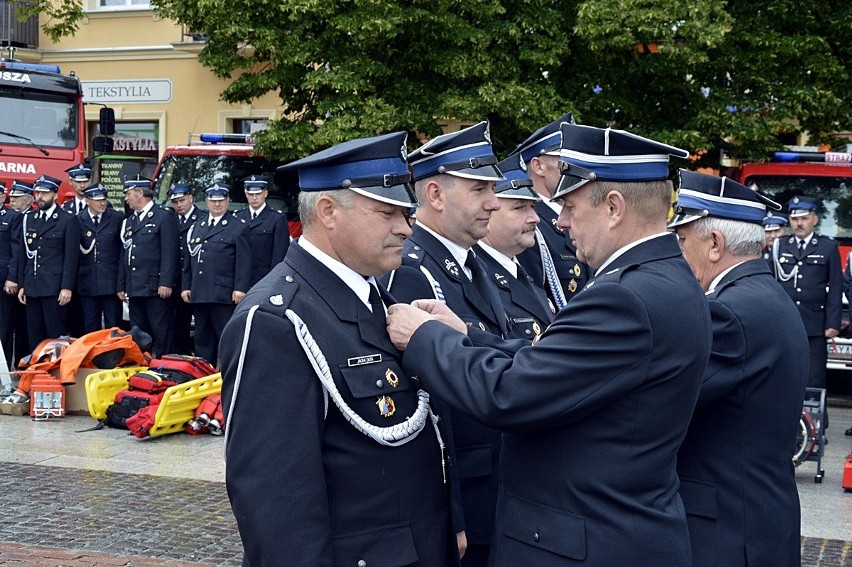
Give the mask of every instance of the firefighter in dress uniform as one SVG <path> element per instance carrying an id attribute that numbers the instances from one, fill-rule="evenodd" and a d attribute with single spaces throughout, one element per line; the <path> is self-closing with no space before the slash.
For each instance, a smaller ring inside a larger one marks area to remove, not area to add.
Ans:
<path id="1" fill-rule="evenodd" d="M 290 238 L 287 218 L 283 213 L 268 206 L 266 202 L 268 194 L 268 180 L 265 176 L 252 176 L 244 180 L 244 190 L 249 206 L 237 212 L 235 216 L 249 224 L 252 255 L 252 261 L 250 286 L 254 285 L 285 257 L 290 242 Z"/>
<path id="2" fill-rule="evenodd" d="M 632 566 L 689 565 L 691 561 L 689 535 L 676 472 L 676 454 L 690 422 L 710 350 L 710 319 L 706 299 L 666 224 L 672 193 L 667 156 L 688 157 L 688 152 L 619 130 L 562 124 L 562 180 L 554 196 L 564 202 L 559 224 L 572 232 L 579 254 L 596 273 L 532 345 L 526 340 L 506 340 L 467 326 L 445 305 L 435 299 L 389 307 L 388 332 L 396 347 L 404 349 L 403 368 L 419 377 L 435 397 L 491 427 L 504 430 L 500 467 L 500 492 L 490 567 L 604 565 Z"/>
<path id="3" fill-rule="evenodd" d="M 786 238 L 778 238 L 773 245 L 774 274 L 781 285 L 796 304 L 807 332 L 810 346 L 810 363 L 808 387 L 825 389 L 826 375 L 827 349 L 826 339 L 837 337 L 840 328 L 842 305 L 842 274 L 838 244 L 831 238 L 817 234 L 814 229 L 819 220 L 817 200 L 806 196 L 797 196 L 788 202 L 789 220 L 793 234 Z"/>
<path id="4" fill-rule="evenodd" d="M 151 180 L 137 176 L 124 182 L 125 201 L 132 211 L 125 219 L 122 228 L 123 256 L 119 267 L 118 284 L 118 297 L 123 301 L 129 301 L 130 326 L 135 326 L 152 337 L 156 356 L 173 353 L 173 318 L 172 297 L 179 257 L 178 232 L 177 221 L 172 213 L 154 203 Z"/>
<path id="5" fill-rule="evenodd" d="M 762 223 L 765 235 L 762 253 L 763 258 L 768 262 L 771 269 L 774 263 L 772 253 L 773 246 L 776 239 L 787 236 L 787 228 L 789 225 L 788 219 L 778 214 L 769 214 L 763 219 Z"/>
<path id="6" fill-rule="evenodd" d="M 556 223 L 561 209 L 551 198 L 560 179 L 559 166 L 560 124 L 574 122 L 572 114 L 568 113 L 531 134 L 513 153 L 519 154 L 519 164 L 533 183 L 534 190 L 543 198 L 534 205 L 541 221 L 537 233 L 536 245 L 519 254 L 518 260 L 538 285 L 546 291 L 558 311 L 585 285 L 589 275 L 587 266 L 577 258 L 577 252 L 569 233 L 561 229 Z"/>
<path id="7" fill-rule="evenodd" d="M 519 154 L 514 154 L 496 165 L 507 179 L 496 182 L 495 192 L 501 204 L 500 209 L 493 212 L 488 228 L 488 233 L 474 248 L 488 275 L 496 284 L 508 318 L 509 330 L 506 338 L 518 338 L 532 340 L 539 336 L 553 319 L 554 309 L 543 289 L 537 286 L 517 260 L 517 255 L 536 245 L 535 236 L 539 218 L 533 206 L 542 198 L 532 189 L 532 183 L 519 165 Z"/>
<path id="8" fill-rule="evenodd" d="M 282 167 L 298 170 L 303 235 L 292 243 L 285 259 L 249 292 L 226 327 L 221 343 L 223 382 L 222 397 L 228 426 L 225 433 L 226 485 L 244 547 L 244 566 L 295 565 L 333 567 L 385 565 L 440 567 L 458 565 L 458 552 L 449 513 L 447 434 L 418 378 L 401 371 L 398 351 L 390 343 L 385 328 L 385 306 L 395 302 L 375 284 L 375 277 L 398 266 L 404 238 L 409 235 L 408 210 L 416 205 L 406 161 L 406 135 L 402 132 L 344 143 Z"/>
<path id="9" fill-rule="evenodd" d="M 74 216 L 60 209 L 55 200 L 61 180 L 42 174 L 34 183 L 33 189 L 39 209 L 25 213 L 22 223 L 24 273 L 18 293 L 19 300 L 26 305 L 30 351 L 43 340 L 68 335 L 68 305 L 76 283 L 79 253 L 79 226 Z"/>
<path id="10" fill-rule="evenodd" d="M 15 235 L 15 241 L 19 249 L 16 271 L 11 274 L 15 281 L 15 285 L 4 286 L 4 294 L 11 296 L 14 300 L 10 305 L 12 315 L 10 317 L 13 326 L 14 342 L 14 355 L 13 362 L 17 362 L 21 358 L 31 353 L 29 346 L 29 340 L 25 306 L 18 301 L 17 294 L 20 284 L 23 279 L 23 270 L 26 256 L 20 240 L 20 225 L 26 212 L 33 210 L 34 205 L 33 188 L 31 184 L 14 179 L 9 192 L 10 211 L 13 210 L 21 214 L 19 218 L 19 228 Z M 12 353 L 7 350 L 6 353 L 8 357 Z"/>
<path id="11" fill-rule="evenodd" d="M 777 283 L 760 255 L 766 235 L 762 225 L 767 207 L 778 210 L 781 206 L 731 179 L 681 170 L 676 215 L 668 226 L 676 232 L 685 258 L 692 268 L 709 302 L 713 334 L 711 353 L 689 429 L 677 455 L 677 467 L 689 531 L 694 565 L 800 565 L 800 506 L 791 452 L 802 409 L 808 365 L 808 340 L 796 307 Z M 782 330 L 773 334 L 765 329 Z"/>
<path id="12" fill-rule="evenodd" d="M 202 217 L 202 212 L 194 206 L 192 185 L 180 183 L 172 185 L 167 193 L 177 219 L 180 252 L 179 257 L 179 268 L 176 272 L 175 289 L 182 290 L 182 267 L 188 255 L 186 236 L 191 226 Z M 192 305 L 183 301 L 179 294 L 174 300 L 174 348 L 177 353 L 188 354 L 194 353 L 194 344 L 192 336 Z"/>
<path id="13" fill-rule="evenodd" d="M 65 170 L 68 175 L 68 181 L 75 193 L 74 198 L 66 201 L 61 205 L 61 209 L 76 216 L 81 214 L 86 210 L 87 204 L 84 193 L 86 188 L 91 184 L 92 172 L 91 168 L 84 163 L 79 163 Z M 86 333 L 85 316 L 82 304 L 82 300 L 79 289 L 74 288 L 71 300 L 68 305 L 68 331 L 73 336 L 78 337 Z"/>
<path id="14" fill-rule="evenodd" d="M 108 206 L 107 188 L 100 184 L 92 184 L 85 191 L 86 209 L 77 215 L 80 233 L 80 254 L 78 281 L 79 294 L 82 307 L 84 332 L 88 333 L 105 328 L 119 327 L 122 321 L 122 303 L 117 294 L 118 273 L 123 249 L 121 237 L 121 230 L 123 215 Z"/>
<path id="15" fill-rule="evenodd" d="M 87 205 L 85 191 L 91 184 L 92 172 L 91 168 L 84 163 L 79 163 L 65 170 L 68 175 L 68 180 L 75 192 L 75 197 L 64 202 L 61 206 L 62 209 L 74 215 L 78 215 L 86 209 Z"/>
<path id="16" fill-rule="evenodd" d="M 0 207 L 0 279 L 3 283 L 3 292 L 0 296 L 0 337 L 7 365 L 10 369 L 14 369 L 15 354 L 19 358 L 29 353 L 16 352 L 14 339 L 15 327 L 15 318 L 19 316 L 18 309 L 20 305 L 17 299 L 19 262 L 22 254 L 21 236 L 21 226 L 22 214 L 12 208 Z M 0 397 L 6 397 L 12 393 L 13 388 L 4 387 L 0 393 Z M 0 190 L 5 201 L 7 187 L 0 181 Z"/>
<path id="17" fill-rule="evenodd" d="M 247 224 L 228 210 L 230 188 L 226 185 L 217 183 L 205 189 L 206 203 L 210 213 L 194 223 L 187 233 L 188 254 L 183 263 L 182 286 L 181 296 L 184 302 L 192 303 L 195 322 L 195 353 L 217 366 L 219 341 L 226 323 L 249 289 L 250 273 L 252 257 Z"/>
<path id="18" fill-rule="evenodd" d="M 508 334 L 508 321 L 496 286 L 488 276 L 472 248 L 487 232 L 492 213 L 501 206 L 493 191 L 495 182 L 502 179 L 492 148 L 488 123 L 484 121 L 469 128 L 436 137 L 410 154 L 409 161 L 415 181 L 415 189 L 420 205 L 412 234 L 405 243 L 401 267 L 379 279 L 391 294 L 404 303 L 423 298 L 436 298 L 446 302 L 467 324 L 500 336 Z M 500 433 L 484 426 L 464 415 L 450 412 L 460 474 L 461 510 L 456 510 L 455 525 L 464 533 L 467 549 L 461 563 L 467 567 L 486 565 L 493 531 L 498 479 L 497 471 L 501 439 Z"/>

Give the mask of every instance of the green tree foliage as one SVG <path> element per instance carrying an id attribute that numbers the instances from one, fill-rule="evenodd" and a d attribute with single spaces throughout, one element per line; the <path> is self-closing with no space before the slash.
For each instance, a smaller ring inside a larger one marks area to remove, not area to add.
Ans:
<path id="1" fill-rule="evenodd" d="M 835 0 L 812 3 L 793 0 L 411 0 L 151 0 L 159 13 L 209 37 L 199 58 L 216 76 L 232 81 L 220 96 L 231 103 L 248 102 L 268 92 L 278 92 L 288 115 L 260 136 L 260 148 L 268 154 L 291 159 L 348 139 L 399 130 L 431 136 L 438 133 L 441 119 L 491 120 L 494 141 L 501 157 L 539 126 L 570 110 L 581 123 L 625 129 L 703 153 L 699 165 L 717 166 L 722 151 L 733 157 L 759 161 L 779 146 L 778 135 L 809 131 L 813 143 L 835 144 L 834 133 L 852 129 L 852 33 L 852 4 Z M 61 4 L 78 4 L 80 0 L 60 0 Z"/>

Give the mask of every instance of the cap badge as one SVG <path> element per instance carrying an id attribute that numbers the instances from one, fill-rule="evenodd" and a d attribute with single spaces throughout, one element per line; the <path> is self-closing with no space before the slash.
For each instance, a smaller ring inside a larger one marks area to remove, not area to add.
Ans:
<path id="1" fill-rule="evenodd" d="M 408 157 L 408 154 L 407 149 L 405 143 L 403 143 L 403 144 L 400 148 L 400 155 L 403 161 L 407 161 Z"/>
<path id="2" fill-rule="evenodd" d="M 379 397 L 376 403 L 380 413 L 383 417 L 388 418 L 392 416 L 395 412 L 395 404 L 391 397 L 386 395 Z"/>
<path id="3" fill-rule="evenodd" d="M 385 378 L 389 385 L 394 388 L 397 388 L 399 384 L 399 379 L 395 372 L 392 369 L 388 368 L 385 373 Z"/>
<path id="4" fill-rule="evenodd" d="M 518 154 L 519 167 L 525 172 L 527 171 L 527 164 L 523 158 L 522 155 Z"/>
<path id="5" fill-rule="evenodd" d="M 487 125 L 483 133 L 484 137 L 485 140 L 490 144 L 492 143 L 490 133 L 490 125 L 491 124 Z"/>

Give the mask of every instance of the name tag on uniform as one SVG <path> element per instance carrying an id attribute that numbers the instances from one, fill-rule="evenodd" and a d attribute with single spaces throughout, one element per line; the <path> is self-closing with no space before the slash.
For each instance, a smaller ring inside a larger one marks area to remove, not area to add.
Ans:
<path id="1" fill-rule="evenodd" d="M 363 365 L 378 363 L 382 361 L 382 354 L 373 354 L 370 355 L 348 358 L 347 361 L 349 367 L 353 367 Z"/>

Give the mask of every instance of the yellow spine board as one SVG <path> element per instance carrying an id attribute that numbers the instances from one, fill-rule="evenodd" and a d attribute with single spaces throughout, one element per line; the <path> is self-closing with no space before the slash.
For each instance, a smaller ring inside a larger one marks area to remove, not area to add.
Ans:
<path id="1" fill-rule="evenodd" d="M 203 399 L 210 395 L 221 393 L 222 381 L 221 373 L 217 373 L 206 377 L 196 379 L 167 389 L 157 411 L 154 424 L 149 433 L 151 437 L 161 436 L 166 434 L 183 432 L 185 424 L 195 417 L 195 412 Z"/>
<path id="2" fill-rule="evenodd" d="M 101 420 L 106 419 L 106 410 L 108 406 L 114 403 L 116 393 L 128 387 L 128 378 L 135 373 L 147 370 L 145 366 L 136 366 L 105 370 L 91 374 L 86 377 L 85 386 L 88 410 L 93 419 Z"/>

